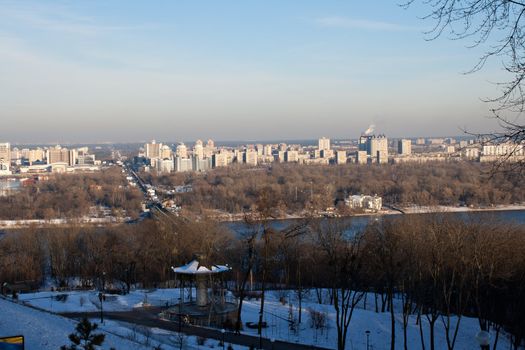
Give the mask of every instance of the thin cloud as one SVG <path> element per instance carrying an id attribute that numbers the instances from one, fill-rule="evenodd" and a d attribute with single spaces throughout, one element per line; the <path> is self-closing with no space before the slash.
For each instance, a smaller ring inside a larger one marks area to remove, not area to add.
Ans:
<path id="1" fill-rule="evenodd" d="M 378 31 L 416 31 L 421 29 L 419 28 L 401 25 L 394 23 L 362 19 L 353 19 L 344 17 L 334 16 L 329 17 L 324 17 L 316 19 L 315 18 L 315 22 L 318 26 L 330 28 L 355 29 L 360 29 Z"/>
<path id="2" fill-rule="evenodd" d="M 32 27 L 41 29 L 72 34 L 77 34 L 89 36 L 93 36 L 112 31 L 137 30 L 158 29 L 160 26 L 156 24 L 122 25 L 106 25 L 97 23 L 96 18 L 79 15 L 65 8 L 54 6 L 36 6 L 32 7 L 22 6 L 18 7 L 14 6 L 3 8 L 0 12 L 0 19 L 9 20 L 9 19 Z"/>

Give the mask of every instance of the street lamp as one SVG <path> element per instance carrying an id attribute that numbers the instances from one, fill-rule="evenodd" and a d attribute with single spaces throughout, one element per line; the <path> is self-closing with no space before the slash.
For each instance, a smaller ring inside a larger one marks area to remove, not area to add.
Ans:
<path id="1" fill-rule="evenodd" d="M 103 291 L 99 292 L 98 298 L 99 296 L 100 306 L 100 318 L 102 324 L 103 322 L 103 302 L 105 298 L 104 294 L 105 286 L 105 279 L 106 273 L 104 270 L 102 273 L 102 290 Z"/>
<path id="2" fill-rule="evenodd" d="M 366 335 L 366 349 L 369 350 L 369 341 L 370 331 L 368 330 L 365 331 Z"/>
<path id="3" fill-rule="evenodd" d="M 99 292 L 99 295 L 98 295 L 100 303 L 100 322 L 103 323 L 103 302 L 104 296 L 103 292 Z"/>
<path id="4" fill-rule="evenodd" d="M 222 346 L 223 350 L 225 349 L 225 332 L 226 332 L 224 328 L 222 330 L 221 328 L 222 338 Z"/>
<path id="5" fill-rule="evenodd" d="M 275 338 L 271 338 L 270 340 L 271 344 L 271 350 L 275 350 L 274 349 Z"/>
<path id="6" fill-rule="evenodd" d="M 259 322 L 258 326 L 259 336 L 259 349 L 263 349 L 262 344 L 262 322 L 263 316 L 262 312 L 259 312 Z"/>
<path id="7" fill-rule="evenodd" d="M 482 330 L 478 332 L 475 337 L 482 350 L 490 350 L 490 333 L 489 333 L 486 331 Z"/>

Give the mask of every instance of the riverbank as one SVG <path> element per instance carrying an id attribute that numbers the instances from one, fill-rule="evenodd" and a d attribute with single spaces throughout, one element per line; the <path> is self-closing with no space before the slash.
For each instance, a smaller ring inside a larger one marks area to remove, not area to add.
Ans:
<path id="1" fill-rule="evenodd" d="M 524 204 L 504 205 L 498 205 L 490 207 L 472 207 L 460 206 L 456 207 L 450 206 L 419 206 L 397 207 L 394 209 L 385 209 L 375 212 L 352 213 L 344 215 L 340 214 L 335 214 L 331 212 L 322 212 L 314 214 L 303 215 L 299 213 L 283 215 L 278 217 L 273 218 L 273 220 L 298 220 L 310 218 L 321 218 L 325 217 L 340 218 L 363 217 L 369 217 L 391 215 L 398 215 L 444 213 L 458 213 L 481 212 L 516 211 L 525 211 L 525 202 Z M 240 222 L 245 220 L 245 214 L 241 213 L 232 214 L 230 213 L 216 212 L 207 216 L 220 222 L 229 223 Z"/>

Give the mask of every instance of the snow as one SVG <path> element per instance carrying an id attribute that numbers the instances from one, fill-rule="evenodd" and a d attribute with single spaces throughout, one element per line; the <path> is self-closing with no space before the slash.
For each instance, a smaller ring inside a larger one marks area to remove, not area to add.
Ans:
<path id="1" fill-rule="evenodd" d="M 194 260 L 189 263 L 183 266 L 179 267 L 172 267 L 172 269 L 175 273 L 184 274 L 204 274 L 217 273 L 226 272 L 230 270 L 229 266 L 221 265 L 212 265 L 211 270 L 208 268 L 199 264 L 198 260 Z"/>
<path id="2" fill-rule="evenodd" d="M 63 345 L 69 344 L 68 335 L 74 332 L 76 321 L 32 308 L 0 298 L 0 310 L 2 310 L 0 321 L 0 336 L 25 335 L 25 349 L 52 350 L 58 349 Z M 197 336 L 187 336 L 157 328 L 150 328 L 108 320 L 103 322 L 96 331 L 105 333 L 106 337 L 102 349 L 115 348 L 119 349 L 140 350 L 150 349 L 160 344 L 164 350 L 179 349 L 180 340 L 181 338 L 185 349 L 198 349 L 219 348 L 217 340 L 206 339 L 204 345 L 200 345 Z M 245 347 L 236 345 L 232 345 L 235 350 L 247 349 Z M 97 319 L 91 319 L 92 323 L 99 323 Z"/>
<path id="3" fill-rule="evenodd" d="M 266 338 L 331 348 L 336 348 L 337 334 L 334 307 L 330 305 L 325 290 L 322 303 L 318 303 L 315 290 L 303 297 L 302 306 L 302 321 L 295 331 L 289 328 L 289 318 L 298 319 L 298 300 L 295 291 L 266 291 L 264 319 L 269 326 L 263 330 L 263 337 Z M 366 331 L 370 331 L 369 341 L 372 349 L 390 348 L 391 327 L 390 312 L 375 312 L 374 294 L 368 294 L 365 307 L 364 299 L 357 307 L 351 320 L 347 342 L 347 349 L 366 349 Z M 51 297 L 64 293 L 56 292 L 44 292 L 19 295 L 20 300 L 35 306 L 55 312 L 88 311 L 99 311 L 98 292 L 94 291 L 68 292 L 67 300 L 59 301 Z M 145 304 L 157 306 L 175 305 L 179 299 L 179 289 L 159 289 L 155 290 L 136 290 L 127 295 L 108 295 L 103 305 L 105 311 L 126 311 Z M 479 330 L 478 320 L 474 318 L 462 317 L 455 349 L 462 350 L 478 348 L 475 337 Z M 244 326 L 247 322 L 258 322 L 259 316 L 260 300 L 245 300 L 243 304 L 242 318 Z M 410 316 L 407 332 L 409 349 L 421 349 L 420 331 L 415 316 Z M 395 300 L 396 336 L 396 348 L 403 348 L 403 326 L 400 300 Z M 321 330 L 311 327 L 309 309 L 324 313 L 327 318 L 327 327 Z M 440 318 L 435 325 L 435 339 L 436 349 L 446 349 L 446 335 L 442 320 Z M 156 339 L 169 345 L 173 337 L 179 337 L 170 332 L 158 329 L 150 329 L 148 333 L 151 339 Z M 107 320 L 106 329 L 126 337 L 138 326 L 123 326 Z M 430 348 L 428 322 L 423 315 L 422 322 L 426 348 Z M 509 348 L 509 336 L 503 333 L 499 335 L 498 348 Z M 245 326 L 243 332 L 257 337 L 257 329 L 250 329 Z M 457 318 L 452 316 L 451 323 L 457 322 Z M 72 327 L 63 333 L 70 334 Z M 82 297 L 85 304 L 79 305 Z M 189 345 L 193 340 L 187 339 Z M 12 330 L 9 334 L 18 332 Z"/>
<path id="4" fill-rule="evenodd" d="M 61 345 L 66 345 L 70 343 L 68 335 L 74 332 L 76 322 L 72 320 L 17 304 L 0 298 L 0 310 L 2 310 L 0 321 L 0 335 L 4 336 L 19 335 L 25 335 L 25 349 L 54 350 L 59 349 Z M 106 339 L 103 345 L 102 349 L 109 349 L 113 347 L 121 349 L 125 348 L 130 350 L 149 349 L 149 348 L 138 343 L 110 334 L 106 334 Z"/>
<path id="5" fill-rule="evenodd" d="M 90 291 L 46 292 L 28 293 L 19 295 L 19 300 L 36 307 L 56 313 L 73 312 L 91 312 L 100 310 L 100 302 L 98 296 L 99 292 L 92 290 Z M 161 306 L 172 305 L 178 303 L 179 293 L 179 289 L 157 289 L 155 290 L 143 290 L 131 291 L 128 295 L 105 294 L 105 300 L 102 306 L 105 311 L 128 311 L 136 307 L 141 307 L 145 305 Z M 67 295 L 66 299 L 57 300 L 57 295 Z"/>
<path id="6" fill-rule="evenodd" d="M 268 327 L 263 330 L 263 337 L 331 348 L 337 348 L 337 336 L 335 314 L 333 305 L 319 304 L 314 301 L 314 292 L 303 298 L 302 307 L 302 321 L 296 332 L 289 329 L 290 302 L 292 306 L 293 319 L 298 320 L 298 301 L 294 291 L 284 292 L 273 291 L 266 294 L 264 321 L 268 322 Z M 370 344 L 372 349 L 385 349 L 390 347 L 391 329 L 390 312 L 375 312 L 373 294 L 369 294 L 367 300 L 367 307 L 365 311 L 363 301 L 355 310 L 351 321 L 347 338 L 347 349 L 366 349 L 366 330 L 370 331 Z M 479 348 L 475 337 L 479 330 L 478 319 L 462 316 L 455 349 L 460 350 L 474 349 Z M 416 315 L 410 317 L 407 332 L 408 344 L 410 349 L 421 349 L 421 343 L 419 327 L 416 323 Z M 258 322 L 260 301 L 245 301 L 243 305 L 243 322 Z M 328 329 L 318 330 L 311 327 L 308 309 L 314 310 L 326 313 L 328 321 Z M 396 348 L 403 349 L 403 325 L 400 300 L 395 310 L 396 328 Z M 435 339 L 436 349 L 447 349 L 445 328 L 440 318 L 435 325 Z M 425 336 L 425 347 L 429 348 L 429 333 L 428 322 L 423 315 L 423 329 Z M 509 348 L 509 339 L 501 333 L 498 342 L 498 348 Z M 258 330 L 245 328 L 244 333 L 256 335 Z M 288 303 L 284 306 L 279 300 L 282 296 Z M 450 322 L 453 326 L 457 321 L 457 317 L 453 317 Z M 490 338 L 495 339 L 495 332 Z"/>

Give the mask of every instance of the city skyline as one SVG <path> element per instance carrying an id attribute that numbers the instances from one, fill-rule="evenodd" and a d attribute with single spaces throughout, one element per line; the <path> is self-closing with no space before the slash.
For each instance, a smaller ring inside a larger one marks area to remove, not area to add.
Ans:
<path id="1" fill-rule="evenodd" d="M 39 142 L 50 143 L 138 142 L 153 138 L 167 140 L 194 140 L 203 135 L 219 140 L 316 139 L 320 133 L 339 140 L 356 137 L 373 122 L 380 132 L 395 137 L 458 135 L 463 127 L 474 132 L 488 132 L 499 126 L 487 117 L 489 106 L 479 99 L 497 95 L 497 88 L 489 83 L 506 80 L 497 63 L 489 62 L 483 71 L 468 75 L 460 74 L 471 69 L 481 51 L 477 49 L 466 49 L 465 44 L 443 39 L 427 42 L 423 33 L 432 24 L 419 19 L 426 11 L 417 5 L 406 11 L 390 1 L 382 1 L 382 5 L 306 1 L 299 4 L 273 1 L 249 5 L 240 1 L 190 3 L 186 2 L 145 4 L 122 2 L 107 3 L 98 1 L 86 3 L 0 1 L 0 109 L 4 122 L 0 138 L 15 143 Z"/>

